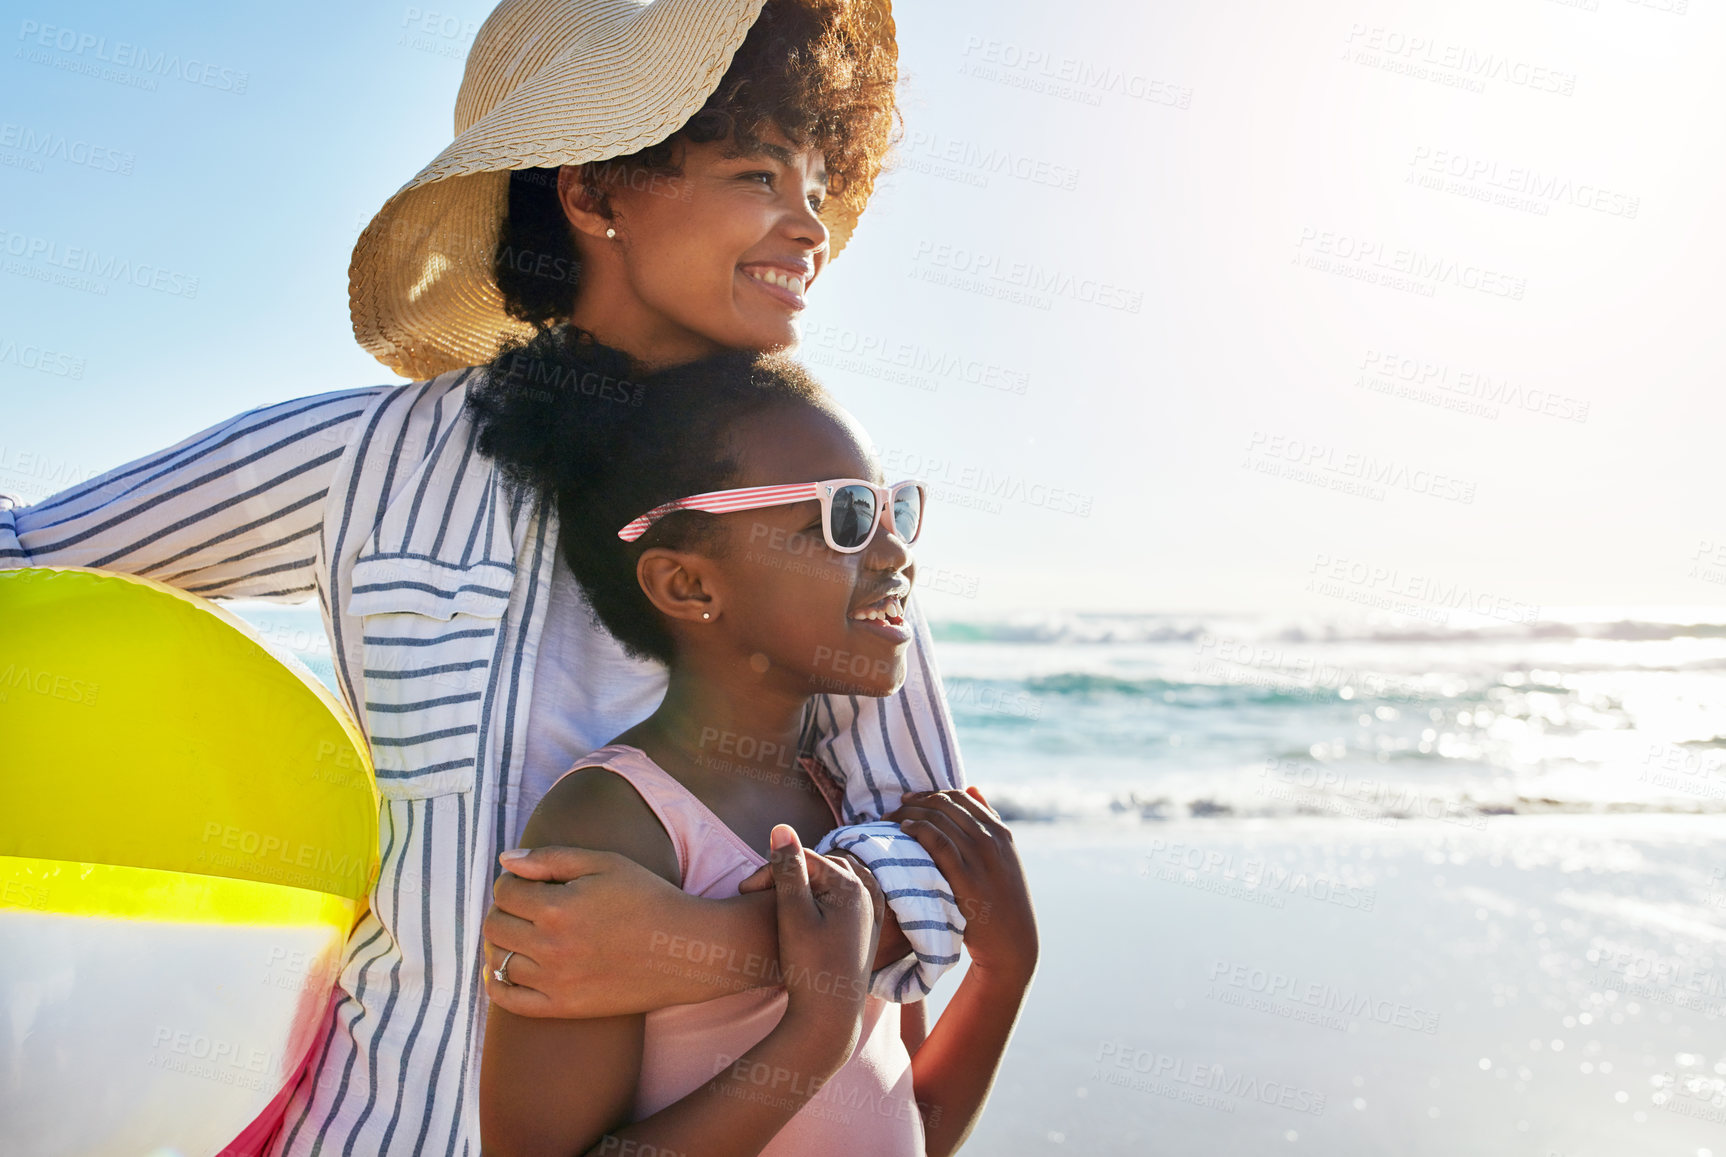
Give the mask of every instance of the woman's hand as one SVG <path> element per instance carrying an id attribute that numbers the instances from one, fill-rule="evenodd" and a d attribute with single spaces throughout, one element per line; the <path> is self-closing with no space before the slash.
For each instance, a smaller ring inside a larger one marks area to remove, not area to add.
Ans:
<path id="1" fill-rule="evenodd" d="M 804 850 L 792 828 L 781 823 L 770 834 L 781 974 L 789 998 L 782 1024 L 792 1031 L 806 1033 L 830 1047 L 834 1070 L 846 1061 L 856 1046 L 878 937 L 882 903 L 879 892 L 868 889 L 848 862 Z"/>
<path id="2" fill-rule="evenodd" d="M 1014 984 L 1028 985 L 1036 967 L 1039 949 L 1034 912 L 1012 833 L 975 787 L 964 790 L 908 793 L 900 807 L 883 818 L 895 821 L 927 851 L 948 882 L 966 920 L 964 939 L 974 968 Z"/>
<path id="3" fill-rule="evenodd" d="M 499 859 L 506 871 L 494 884 L 494 905 L 482 925 L 487 947 L 486 993 L 496 1005 L 520 1016 L 568 1018 L 606 1017 L 701 1001 L 773 982 L 764 969 L 729 972 L 690 968 L 679 947 L 696 940 L 706 948 L 725 945 L 727 958 L 773 960 L 777 952 L 770 897 L 715 901 L 692 896 L 626 855 L 566 846 L 545 846 L 523 855 Z M 506 985 L 490 976 L 510 950 Z"/>

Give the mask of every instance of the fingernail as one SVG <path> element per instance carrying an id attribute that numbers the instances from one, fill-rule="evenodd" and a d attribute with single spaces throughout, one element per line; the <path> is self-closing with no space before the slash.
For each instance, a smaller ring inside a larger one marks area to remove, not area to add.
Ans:
<path id="1" fill-rule="evenodd" d="M 792 844 L 793 840 L 791 829 L 784 825 L 776 825 L 770 833 L 770 847 L 776 850 L 787 848 Z"/>
<path id="2" fill-rule="evenodd" d="M 519 848 L 501 852 L 498 859 L 505 861 L 512 861 L 524 858 L 529 855 L 529 850 Z"/>

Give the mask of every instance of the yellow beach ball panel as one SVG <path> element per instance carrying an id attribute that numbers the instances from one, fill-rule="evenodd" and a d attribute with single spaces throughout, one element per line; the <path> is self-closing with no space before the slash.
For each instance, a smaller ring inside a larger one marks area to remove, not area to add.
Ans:
<path id="1" fill-rule="evenodd" d="M 5 774 L 0 780 L 0 855 L 197 873 L 297 887 L 360 901 L 376 872 L 378 801 L 366 744 L 338 701 L 302 665 L 273 655 L 246 623 L 207 601 L 150 580 L 83 569 L 31 568 L 0 573 L 0 734 L 6 735 Z"/>

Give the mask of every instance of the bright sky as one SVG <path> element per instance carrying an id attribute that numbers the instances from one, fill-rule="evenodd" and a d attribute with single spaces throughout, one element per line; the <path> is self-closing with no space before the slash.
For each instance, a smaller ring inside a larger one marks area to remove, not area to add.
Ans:
<path id="1" fill-rule="evenodd" d="M 920 473 L 936 487 L 919 559 L 932 612 L 958 618 L 1004 609 L 1341 610 L 1337 591 L 1405 592 L 1422 583 L 1458 584 L 1516 605 L 1720 603 L 1726 596 L 1722 284 L 1726 26 L 1717 8 L 1674 0 L 1428 0 L 1424 3 L 919 0 L 897 6 L 908 140 L 849 248 L 813 294 L 803 352 L 876 437 L 891 477 Z M 34 499 L 255 405 L 395 379 L 352 342 L 345 273 L 352 242 L 372 212 L 446 143 L 464 53 L 489 4 L 119 5 L 59 0 L 11 9 L 0 68 L 0 489 Z M 140 281 L 47 282 L 75 247 L 128 262 Z"/>

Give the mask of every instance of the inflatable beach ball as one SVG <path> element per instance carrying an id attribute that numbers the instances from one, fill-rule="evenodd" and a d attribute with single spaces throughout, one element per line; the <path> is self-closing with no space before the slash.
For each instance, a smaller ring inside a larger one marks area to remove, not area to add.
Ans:
<path id="1" fill-rule="evenodd" d="M 325 1022 L 345 940 L 360 915 L 376 871 L 378 802 L 366 744 L 338 701 L 301 664 L 273 656 L 249 626 L 207 601 L 150 581 L 87 569 L 0 570 L 0 1151 L 39 1157 L 239 1154 L 257 1147 L 278 1118 L 291 1081 Z"/>

